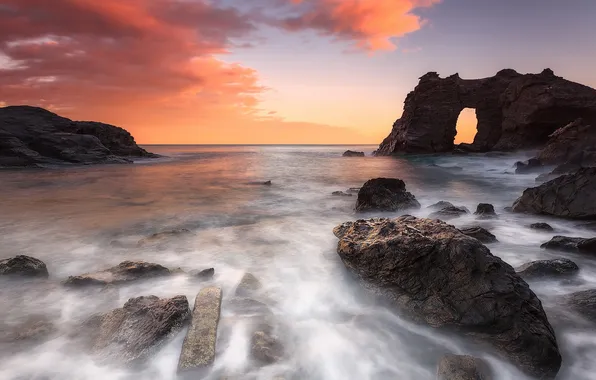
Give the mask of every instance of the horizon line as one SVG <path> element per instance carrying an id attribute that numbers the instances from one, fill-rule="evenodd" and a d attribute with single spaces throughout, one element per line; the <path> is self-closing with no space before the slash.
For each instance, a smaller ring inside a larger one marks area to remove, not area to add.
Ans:
<path id="1" fill-rule="evenodd" d="M 204 144 L 200 143 L 194 144 L 151 144 L 137 143 L 137 145 L 144 146 L 377 146 L 380 144 Z"/>

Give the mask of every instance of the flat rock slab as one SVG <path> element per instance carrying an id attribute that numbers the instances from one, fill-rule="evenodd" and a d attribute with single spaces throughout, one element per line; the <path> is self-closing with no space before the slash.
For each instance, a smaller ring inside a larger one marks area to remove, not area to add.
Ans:
<path id="1" fill-rule="evenodd" d="M 23 255 L 19 255 L 14 257 L 0 260 L 0 275 L 5 275 L 27 277 L 38 277 L 47 278 L 49 274 L 45 263 L 40 260 L 33 257 Z"/>
<path id="2" fill-rule="evenodd" d="M 63 283 L 68 286 L 79 287 L 96 285 L 103 286 L 112 284 L 114 285 L 144 279 L 171 275 L 172 273 L 169 269 L 158 264 L 153 263 L 124 261 L 116 266 L 108 269 L 96 272 L 83 274 L 76 276 L 71 276 Z"/>
<path id="3" fill-rule="evenodd" d="M 208 367 L 214 363 L 216 351 L 217 332 L 221 309 L 222 292 L 221 288 L 215 287 L 208 287 L 201 290 L 196 297 L 192 317 L 191 323 L 184 341 L 178 365 L 178 371 L 183 372 L 202 369 Z"/>

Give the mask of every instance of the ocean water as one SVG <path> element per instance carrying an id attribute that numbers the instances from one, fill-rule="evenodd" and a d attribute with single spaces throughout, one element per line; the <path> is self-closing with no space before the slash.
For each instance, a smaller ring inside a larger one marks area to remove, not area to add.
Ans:
<path id="1" fill-rule="evenodd" d="M 53 339 L 28 346 L 0 343 L 0 380 L 175 379 L 178 357 L 184 335 L 183 330 L 141 368 L 131 369 L 96 363 L 90 355 L 74 345 L 69 333 L 88 316 L 122 306 L 129 298 L 144 295 L 164 297 L 185 294 L 191 304 L 200 288 L 214 283 L 223 288 L 222 323 L 228 331 L 220 336 L 216 362 L 206 378 L 272 379 L 279 375 L 289 379 L 334 380 L 435 379 L 437 360 L 445 353 L 473 354 L 489 360 L 497 380 L 526 378 L 495 356 L 471 348 L 466 342 L 405 320 L 389 308 L 374 302 L 351 281 L 335 251 L 337 240 L 331 231 L 336 224 L 359 218 L 353 211 L 356 197 L 333 197 L 330 192 L 361 186 L 368 179 L 378 177 L 400 177 L 423 206 L 410 214 L 425 217 L 431 212 L 426 207 L 442 199 L 474 210 L 479 202 L 493 203 L 500 219 L 477 221 L 470 215 L 449 221 L 456 226 L 481 225 L 490 228 L 500 242 L 488 245 L 491 252 L 515 267 L 535 259 L 569 257 L 582 268 L 575 281 L 554 280 L 529 283 L 542 301 L 556 332 L 564 363 L 558 379 L 596 379 L 596 328 L 556 304 L 560 295 L 596 287 L 596 261 L 584 256 L 540 250 L 540 245 L 555 234 L 527 229 L 529 223 L 548 221 L 561 235 L 592 237 L 592 232 L 579 228 L 577 222 L 542 217 L 510 214 L 504 211 L 528 186 L 534 186 L 536 174 L 514 175 L 513 163 L 531 154 L 343 158 L 340 154 L 348 148 L 372 153 L 374 146 L 149 146 L 149 150 L 169 157 L 122 166 L 94 166 L 48 170 L 0 171 L 0 258 L 24 253 L 45 261 L 51 276 L 47 281 L 3 281 L 0 285 L 0 319 L 6 327 L 34 314 L 49 317 L 60 330 Z M 285 360 L 269 366 L 256 366 L 249 358 L 249 330 L 244 318 L 236 318 L 228 305 L 238 281 L 247 270 L 262 281 L 285 348 Z M 182 275 L 124 285 L 109 295 L 63 288 L 59 283 L 69 276 L 107 268 L 126 260 L 143 260 L 186 270 L 215 267 L 215 277 L 206 284 Z M 181 227 L 193 232 L 189 237 L 139 249 L 135 243 L 144 236 Z M 272 180 L 272 186 L 252 185 L 248 182 Z"/>

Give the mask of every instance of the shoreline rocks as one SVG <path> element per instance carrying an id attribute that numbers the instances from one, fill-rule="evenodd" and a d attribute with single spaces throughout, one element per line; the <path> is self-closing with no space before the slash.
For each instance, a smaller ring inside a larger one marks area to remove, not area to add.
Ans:
<path id="1" fill-rule="evenodd" d="M 357 277 L 365 288 L 385 298 L 401 311 L 414 320 L 425 323 L 435 328 L 455 331 L 490 344 L 519 368 L 530 375 L 546 379 L 554 378 L 562 364 L 555 335 L 539 300 L 525 281 L 519 277 L 511 266 L 495 256 L 479 241 L 465 235 L 452 226 L 440 221 L 403 216 L 395 219 L 382 218 L 343 223 L 333 230 L 338 239 L 337 252 L 347 269 Z"/>
<path id="2" fill-rule="evenodd" d="M 406 191 L 406 186 L 403 180 L 391 178 L 376 178 L 366 182 L 359 191 L 355 208 L 356 212 L 381 211 L 398 211 L 410 209 L 417 209 L 421 207 L 414 195 Z"/>
<path id="3" fill-rule="evenodd" d="M 49 278 L 49 275 L 46 264 L 40 260 L 26 255 L 19 255 L 14 257 L 0 260 L 0 276 L 27 277 Z"/>
<path id="4" fill-rule="evenodd" d="M 537 260 L 522 265 L 515 269 L 518 275 L 525 279 L 533 279 L 552 278 L 569 277 L 578 273 L 580 269 L 573 261 L 563 258 L 557 258 L 559 259 L 543 260 Z"/>
<path id="5" fill-rule="evenodd" d="M 75 276 L 70 276 L 64 283 L 64 285 L 74 287 L 97 286 L 114 285 L 150 278 L 168 276 L 173 273 L 167 268 L 155 263 L 125 261 L 115 266 L 101 271 L 88 273 Z"/>

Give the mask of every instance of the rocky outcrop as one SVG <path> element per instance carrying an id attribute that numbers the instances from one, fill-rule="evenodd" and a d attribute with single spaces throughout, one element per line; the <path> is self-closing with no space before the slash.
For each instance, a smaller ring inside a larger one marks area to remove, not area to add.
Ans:
<path id="1" fill-rule="evenodd" d="M 475 108 L 478 122 L 476 136 L 472 145 L 465 147 L 465 151 L 477 151 L 526 149 L 541 146 L 548 140 L 548 136 L 557 129 L 580 117 L 590 119 L 596 116 L 596 90 L 564 79 L 555 75 L 549 68 L 538 74 L 520 74 L 513 70 L 506 69 L 489 78 L 466 80 L 456 74 L 441 79 L 436 72 L 430 72 L 422 76 L 416 88 L 406 96 L 402 116 L 394 123 L 391 133 L 384 140 L 374 154 L 379 156 L 403 153 L 425 153 L 448 152 L 453 151 L 457 120 L 461 111 L 465 108 Z"/>
<path id="2" fill-rule="evenodd" d="M 115 285 L 144 279 L 171 275 L 172 273 L 169 269 L 158 264 L 153 263 L 124 261 L 116 266 L 108 269 L 96 272 L 88 273 L 76 276 L 70 276 L 63 284 L 74 287 L 95 286 Z"/>
<path id="3" fill-rule="evenodd" d="M 14 257 L 0 260 L 0 276 L 5 275 L 27 277 L 39 277 L 46 278 L 49 276 L 46 264 L 40 260 L 35 258 L 23 255 L 19 255 Z"/>
<path id="4" fill-rule="evenodd" d="M 365 155 L 365 153 L 356 151 L 347 150 L 341 155 L 344 157 L 364 157 Z"/>
<path id="5" fill-rule="evenodd" d="M 547 182 L 537 187 L 525 189 L 521 197 L 516 200 L 512 207 L 513 212 L 551 215 L 574 219 L 596 219 L 596 168 L 584 168 L 572 174 L 562 176 Z"/>
<path id="6" fill-rule="evenodd" d="M 546 144 L 537 155 L 536 159 L 543 165 L 556 165 L 565 163 L 575 156 L 591 151 L 596 150 L 596 126 L 581 118 L 579 118 L 550 134 Z"/>
<path id="7" fill-rule="evenodd" d="M 191 323 L 183 343 L 178 365 L 178 371 L 181 372 L 204 369 L 212 365 L 215 360 L 217 336 L 217 331 L 221 309 L 222 292 L 220 288 L 214 287 L 209 287 L 201 290 L 196 297 L 192 315 Z"/>
<path id="8" fill-rule="evenodd" d="M 130 158 L 139 157 L 145 157 L 150 158 L 159 156 L 148 152 L 138 146 L 132 136 L 124 129 L 111 125 L 95 122 L 78 122 L 60 116 L 41 108 L 26 106 L 8 106 L 0 109 L 0 167 L 42 167 L 50 165 L 81 164 L 132 163 Z"/>
<path id="9" fill-rule="evenodd" d="M 433 210 L 438 211 L 447 207 L 456 207 L 450 202 L 444 201 L 440 201 L 427 207 L 428 208 Z"/>
<path id="10" fill-rule="evenodd" d="M 519 277 L 511 266 L 495 256 L 479 241 L 465 235 L 454 227 L 441 221 L 404 216 L 394 219 L 375 219 L 344 223 L 333 230 L 339 239 L 337 251 L 344 264 L 361 282 L 370 291 L 383 296 L 404 313 L 417 321 L 426 323 L 433 327 L 458 332 L 489 343 L 526 373 L 539 378 L 553 379 L 560 368 L 561 360 L 554 332 L 538 298 L 531 290 L 526 282 Z"/>
<path id="11" fill-rule="evenodd" d="M 145 296 L 129 299 L 123 308 L 115 309 L 107 313 L 94 316 L 85 322 L 80 334 L 83 342 L 91 348 L 93 354 L 103 363 L 126 365 L 138 364 L 147 359 L 177 333 L 182 329 L 190 317 L 190 311 L 188 302 L 185 296 L 178 296 L 168 299 L 160 299 L 155 296 Z"/>
<path id="12" fill-rule="evenodd" d="M 469 212 L 465 207 L 448 206 L 441 209 L 430 214 L 428 218 L 433 218 L 437 219 L 446 220 L 458 218 L 462 215 L 468 214 Z"/>
<path id="13" fill-rule="evenodd" d="M 387 178 L 376 178 L 368 181 L 364 184 L 358 193 L 357 201 L 355 209 L 357 212 L 380 211 L 398 211 L 410 209 L 416 209 L 421 207 L 414 195 L 406 191 L 405 183 L 401 179 Z"/>
<path id="14" fill-rule="evenodd" d="M 516 269 L 516 271 L 522 278 L 527 279 L 553 278 L 564 277 L 568 277 L 577 274 L 579 271 L 579 267 L 571 260 L 563 258 L 558 258 L 560 259 L 540 260 L 534 261 L 524 264 Z"/>
<path id="15" fill-rule="evenodd" d="M 583 253 L 588 254 L 592 254 L 596 255 L 596 238 L 567 237 L 563 236 L 554 236 L 551 240 L 541 245 L 541 248 L 552 250 L 556 250 L 568 252 Z"/>
<path id="16" fill-rule="evenodd" d="M 589 290 L 581 291 L 570 294 L 563 297 L 563 304 L 584 317 L 585 318 L 594 322 L 596 322 L 596 289 L 591 289 Z"/>
<path id="17" fill-rule="evenodd" d="M 492 378 L 490 374 L 490 369 L 487 363 L 481 359 L 466 355 L 445 355 L 439 363 L 437 371 L 437 380 L 489 380 Z"/>
<path id="18" fill-rule="evenodd" d="M 477 216 L 477 219 L 490 219 L 498 217 L 492 204 L 483 203 L 479 203 L 476 210 L 473 214 Z"/>
<path id="19" fill-rule="evenodd" d="M 471 227 L 459 229 L 463 234 L 471 237 L 476 239 L 485 244 L 498 242 L 497 237 L 484 228 L 478 226 L 474 227 Z"/>

